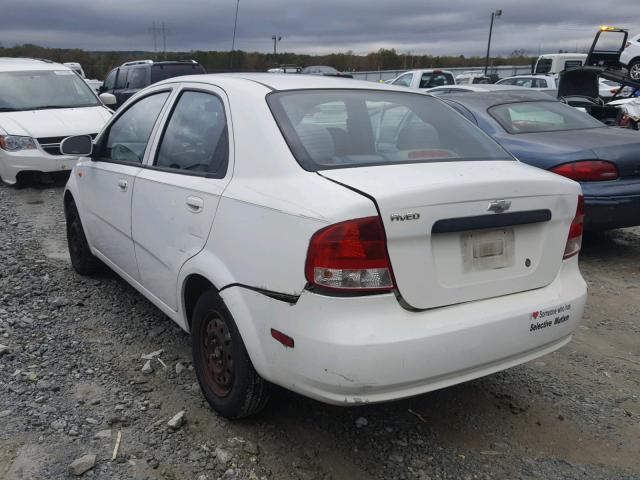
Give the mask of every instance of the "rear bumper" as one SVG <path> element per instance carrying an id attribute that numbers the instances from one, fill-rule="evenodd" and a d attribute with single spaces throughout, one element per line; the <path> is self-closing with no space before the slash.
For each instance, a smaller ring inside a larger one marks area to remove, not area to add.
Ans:
<path id="1" fill-rule="evenodd" d="M 28 171 L 37 172 L 49 172 L 70 171 L 78 161 L 78 157 L 56 156 L 49 155 L 38 150 L 15 152 L 15 153 L 0 151 L 0 176 L 5 183 L 14 184 L 19 173 Z"/>
<path id="2" fill-rule="evenodd" d="M 403 309 L 393 294 L 348 298 L 328 297 L 304 291 L 294 306 L 239 287 L 226 289 L 221 294 L 236 319 L 241 331 L 254 327 L 256 336 L 246 336 L 245 343 L 257 371 L 265 378 L 288 389 L 325 402 L 337 404 L 355 404 L 385 401 L 416 395 L 476 378 L 517 365 L 553 351 L 569 342 L 573 331 L 581 320 L 586 298 L 586 285 L 579 272 L 577 257 L 564 262 L 559 274 L 550 285 L 536 290 L 425 311 L 415 312 Z M 269 336 L 272 327 L 294 338 L 295 348 L 286 348 Z"/>
<path id="3" fill-rule="evenodd" d="M 594 231 L 630 227 L 640 225 L 640 180 L 636 179 L 631 180 L 623 179 L 609 182 L 582 183 L 585 200 L 585 231 Z"/>

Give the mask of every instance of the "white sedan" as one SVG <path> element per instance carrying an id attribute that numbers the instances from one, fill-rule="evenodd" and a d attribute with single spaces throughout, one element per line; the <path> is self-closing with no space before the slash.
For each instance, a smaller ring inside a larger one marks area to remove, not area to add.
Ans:
<path id="1" fill-rule="evenodd" d="M 206 399 L 223 417 L 236 418 L 254 413 L 266 403 L 272 383 L 328 403 L 348 405 L 385 401 L 419 394 L 503 370 L 566 346 L 582 317 L 587 290 L 578 268 L 583 219 L 580 186 L 569 179 L 519 163 L 485 134 L 438 99 L 402 88 L 319 76 L 241 74 L 192 76 L 167 80 L 143 90 L 121 107 L 95 141 L 83 136 L 67 138 L 61 147 L 69 154 L 91 156 L 75 166 L 64 194 L 71 262 L 78 273 L 89 274 L 106 264 L 191 335 L 195 370 Z"/>

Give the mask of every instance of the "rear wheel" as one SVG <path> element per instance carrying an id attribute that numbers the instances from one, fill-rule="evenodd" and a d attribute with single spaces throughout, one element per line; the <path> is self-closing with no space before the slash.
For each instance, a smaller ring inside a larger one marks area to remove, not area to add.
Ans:
<path id="1" fill-rule="evenodd" d="M 640 81 L 640 59 L 634 59 L 629 65 L 628 69 L 629 71 L 629 75 L 631 79 L 636 81 Z"/>
<path id="2" fill-rule="evenodd" d="M 75 203 L 72 200 L 67 207 L 66 212 L 66 224 L 68 248 L 72 265 L 76 272 L 82 275 L 88 275 L 99 272 L 104 269 L 104 264 L 96 257 L 92 253 L 88 244 Z"/>
<path id="3" fill-rule="evenodd" d="M 194 365 L 199 384 L 208 402 L 221 416 L 232 419 L 245 417 L 258 412 L 265 406 L 270 395 L 271 385 L 259 376 L 252 364 L 234 320 L 220 297 L 214 289 L 209 289 L 200 297 L 195 306 L 191 328 Z"/>

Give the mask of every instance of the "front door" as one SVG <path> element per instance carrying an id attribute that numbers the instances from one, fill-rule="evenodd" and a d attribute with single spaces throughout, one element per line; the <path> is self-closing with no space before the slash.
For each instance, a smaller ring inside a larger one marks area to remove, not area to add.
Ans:
<path id="1" fill-rule="evenodd" d="M 91 245 L 117 268 L 137 280 L 139 276 L 131 233 L 131 201 L 136 177 L 142 169 L 142 164 L 152 129 L 170 93 L 169 90 L 155 93 L 142 98 L 128 108 L 113 121 L 99 140 L 93 160 L 84 164 L 78 171 L 78 183 L 83 204 L 83 219 Z"/>
<path id="2" fill-rule="evenodd" d="M 177 311 L 178 304 L 177 283 L 179 272 L 184 263 L 203 249 L 209 235 L 220 197 L 230 178 L 230 158 L 232 158 L 225 93 L 214 87 L 193 86 L 185 85 L 177 96 L 148 160 L 149 165 L 138 175 L 133 197 L 132 218 L 134 244 L 142 283 L 148 290 L 170 308 Z"/>

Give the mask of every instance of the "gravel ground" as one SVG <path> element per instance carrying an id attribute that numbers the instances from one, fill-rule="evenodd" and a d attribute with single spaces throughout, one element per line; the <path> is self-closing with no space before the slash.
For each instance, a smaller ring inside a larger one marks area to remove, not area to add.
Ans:
<path id="1" fill-rule="evenodd" d="M 113 273 L 86 279 L 75 274 L 67 260 L 61 185 L 41 189 L 0 187 L 0 409 L 0 479 L 67 479 L 87 469 L 85 478 L 116 479 L 505 479 L 640 479 L 640 275 L 640 230 L 625 230 L 587 238 L 580 261 L 591 290 L 585 320 L 568 346 L 537 361 L 489 377 L 403 401 L 355 408 L 333 407 L 281 391 L 260 417 L 231 423 L 210 411 L 199 391 L 190 358 L 190 338 Z M 149 362 L 151 372 L 143 373 L 144 355 L 163 350 Z M 185 415 L 168 424 L 180 412 Z"/>

